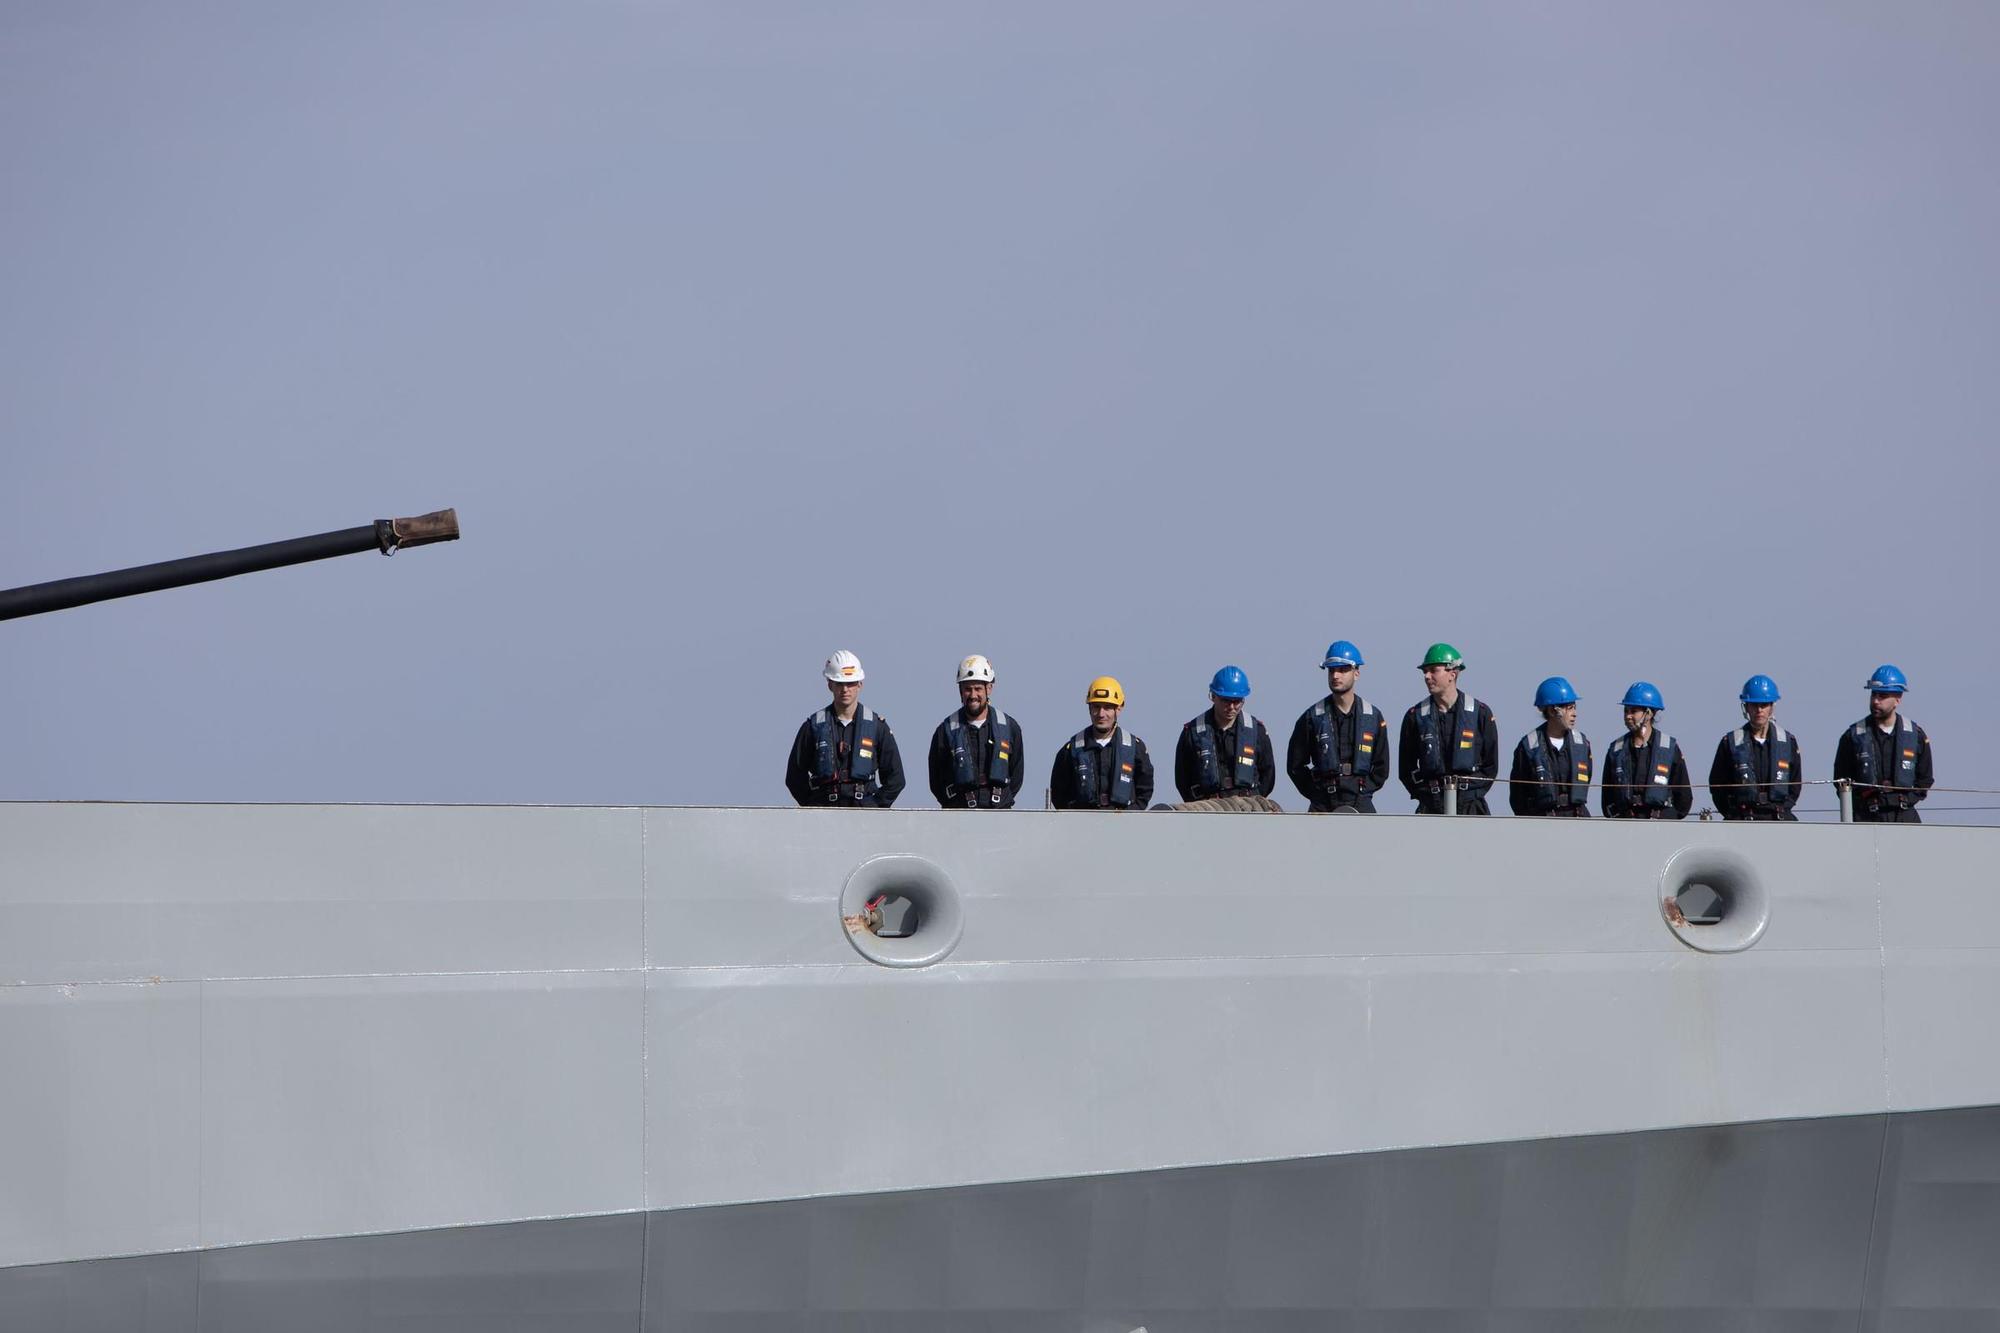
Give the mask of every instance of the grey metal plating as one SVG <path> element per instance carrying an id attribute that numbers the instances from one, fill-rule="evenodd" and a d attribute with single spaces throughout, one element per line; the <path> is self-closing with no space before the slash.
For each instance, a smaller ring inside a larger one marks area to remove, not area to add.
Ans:
<path id="1" fill-rule="evenodd" d="M 1993 831 L 1936 827 L 1436 820 L 1095 819 L 1032 811 L 976 821 L 956 812 L 582 808 L 130 806 L 0 806 L 0 1183 L 0 1266 L 193 1251 L 275 1242 L 623 1213 L 670 1217 L 712 1205 L 990 1187 L 1263 1161 L 1378 1158 L 1404 1149 L 1861 1117 L 2000 1103 L 2000 1066 L 1967 1056 L 1961 1021 L 2000 1002 L 2000 897 L 1989 890 Z M 965 926 L 949 956 L 922 968 L 886 968 L 852 949 L 838 918 L 856 868 L 884 857 L 919 857 L 955 880 Z M 1689 848 L 1742 859 L 1770 896 L 1757 946 L 1723 954 L 1694 951 L 1659 925 L 1659 897 Z M 1681 1224 L 1701 1229 L 1717 1215 L 1695 1198 Z M 2000 1154 L 1987 1121 L 1971 1151 Z M 1806 1203 L 1770 1224 L 1806 1228 Z"/>
<path id="2" fill-rule="evenodd" d="M 1719 1326 L 1824 1330 L 1991 1327 L 2000 1310 L 2000 1269 L 1987 1262 L 2000 1205 L 1989 1167 L 2000 1111 L 1986 1110 L 1743 1125 L 534 1222 L 0 1270 L 0 1328 L 78 1333 L 256 1333 L 275 1328 L 341 1329 L 417 1325 L 429 1330 L 722 1330 L 855 1326 L 939 1329 L 1213 1330 L 1329 1327 L 1365 1316 L 1368 1328 L 1645 1329 L 1705 1333 Z"/>

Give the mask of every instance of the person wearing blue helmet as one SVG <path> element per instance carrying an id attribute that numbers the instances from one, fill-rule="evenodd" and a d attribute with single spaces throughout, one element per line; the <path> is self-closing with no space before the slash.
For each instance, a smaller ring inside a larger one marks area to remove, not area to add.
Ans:
<path id="1" fill-rule="evenodd" d="M 1489 815 L 1486 796 L 1498 775 L 1498 730 L 1493 711 L 1483 702 L 1461 693 L 1456 684 L 1465 660 L 1452 644 L 1440 642 L 1429 647 L 1420 666 L 1428 693 L 1427 699 L 1407 710 L 1399 734 L 1399 778 L 1417 805 L 1418 813 L 1442 814 L 1446 785 L 1457 787 L 1456 812 L 1460 815 Z"/>
<path id="2" fill-rule="evenodd" d="M 1739 695 L 1746 724 L 1721 737 L 1707 781 L 1717 809 L 1726 820 L 1797 821 L 1793 811 L 1802 789 L 1802 760 L 1796 737 L 1775 724 L 1772 714 L 1780 696 L 1775 680 L 1761 673 L 1748 678 Z"/>
<path id="3" fill-rule="evenodd" d="M 1375 813 L 1373 798 L 1391 773 L 1391 754 L 1384 715 L 1355 691 L 1364 661 L 1356 645 L 1340 639 L 1329 646 L 1320 666 L 1326 671 L 1329 693 L 1303 713 L 1296 723 L 1288 745 L 1287 774 L 1315 812 Z"/>
<path id="4" fill-rule="evenodd" d="M 1543 679 L 1535 694 L 1534 704 L 1545 720 L 1521 739 L 1514 752 L 1509 787 L 1509 805 L 1516 816 L 1587 817 L 1593 757 L 1589 738 L 1575 726 L 1578 697 L 1571 683 L 1561 675 Z"/>
<path id="5" fill-rule="evenodd" d="M 1899 706 L 1908 684 L 1903 672 L 1894 665 L 1884 663 L 1865 683 L 1870 692 L 1870 714 L 1842 732 L 1836 751 L 1834 777 L 1853 785 L 1853 818 L 1855 822 L 1922 823 L 1914 806 L 1923 800 L 1934 782 L 1929 738 L 1922 728 L 1899 714 Z"/>
<path id="6" fill-rule="evenodd" d="M 1607 818 L 1684 819 L 1692 808 L 1692 787 L 1683 752 L 1672 737 L 1655 729 L 1656 714 L 1665 708 L 1660 690 L 1648 681 L 1637 681 L 1629 687 L 1622 701 L 1626 731 L 1610 745 L 1602 776 L 1601 810 Z"/>
<path id="7" fill-rule="evenodd" d="M 1264 724 L 1244 710 L 1250 687 L 1246 672 L 1231 664 L 1218 670 L 1210 682 L 1211 707 L 1184 725 L 1176 750 L 1175 784 L 1184 802 L 1234 795 L 1269 796 L 1275 785 L 1276 772 L 1273 748 Z"/>

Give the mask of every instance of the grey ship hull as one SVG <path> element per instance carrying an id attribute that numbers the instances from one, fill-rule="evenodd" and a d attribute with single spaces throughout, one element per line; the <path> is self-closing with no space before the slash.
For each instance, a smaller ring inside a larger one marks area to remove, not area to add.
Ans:
<path id="1" fill-rule="evenodd" d="M 1985 1020 L 2000 992 L 1989 830 L 1928 828 L 1545 825 L 1531 821 L 1228 819 L 721 810 L 62 806 L 0 807 L 0 1298 L 0 1328 L 1105 1329 L 1992 1328 L 2000 1314 L 2000 1081 Z M 924 857 L 963 930 L 932 966 L 885 967 L 852 948 L 839 916 L 852 873 L 883 852 Z M 1658 900 L 1704 856 L 1752 904 L 1718 927 L 1669 927 Z"/>

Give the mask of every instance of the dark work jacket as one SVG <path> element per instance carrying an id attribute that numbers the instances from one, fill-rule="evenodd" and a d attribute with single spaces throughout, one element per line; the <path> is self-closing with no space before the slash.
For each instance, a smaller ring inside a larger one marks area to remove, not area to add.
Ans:
<path id="1" fill-rule="evenodd" d="M 1559 751 L 1548 744 L 1545 723 L 1523 737 L 1513 754 L 1508 801 L 1514 815 L 1561 815 L 1580 817 L 1588 815 L 1588 788 L 1592 767 L 1592 755 L 1588 737 L 1573 727 Z M 1540 749 L 1542 758 L 1538 764 L 1536 748 Z"/>
<path id="2" fill-rule="evenodd" d="M 1646 746 L 1635 746 L 1630 731 L 1623 734 L 1611 745 L 1602 769 L 1601 810 L 1607 818 L 1682 819 L 1692 810 L 1692 787 L 1682 748 L 1656 725 Z"/>
<path id="3" fill-rule="evenodd" d="M 1498 728 L 1489 706 L 1462 691 L 1451 715 L 1439 718 L 1438 743 L 1448 771 L 1461 783 L 1457 807 L 1461 815 L 1489 814 L 1485 797 L 1498 775 Z M 1421 714 L 1429 698 L 1406 711 L 1399 738 L 1398 776 L 1421 813 L 1439 813 L 1443 811 L 1442 785 L 1445 774 L 1428 773 L 1421 726 Z M 1461 734 L 1469 729 L 1471 738 Z"/>
<path id="4" fill-rule="evenodd" d="M 1746 725 L 1722 736 L 1710 770 L 1709 783 L 1714 804 L 1726 820 L 1797 820 L 1792 811 L 1802 790 L 1802 762 L 1796 736 L 1772 722 L 1767 742 L 1758 745 Z M 1751 770 L 1747 780 L 1757 784 L 1754 788 L 1737 785 L 1744 781 L 1735 757 L 1739 735 Z"/>
<path id="5" fill-rule="evenodd" d="M 1025 765 L 1020 723 L 989 703 L 984 725 L 972 728 L 962 707 L 946 718 L 934 731 L 928 758 L 929 786 L 935 798 L 946 808 L 981 809 L 1010 809 L 1024 781 Z M 951 731 L 954 718 L 964 730 L 976 780 L 966 788 L 959 786 Z M 995 731 L 1007 742 L 1005 764 L 999 763 L 996 758 Z M 994 779 L 996 768 L 1006 774 L 1003 780 Z"/>
<path id="6" fill-rule="evenodd" d="M 1226 794 L 1246 794 L 1252 791 L 1267 798 L 1275 787 L 1276 773 L 1274 751 L 1264 724 L 1243 710 L 1236 725 L 1225 732 L 1216 728 L 1212 709 L 1185 723 L 1176 748 L 1175 783 L 1183 801 L 1193 801 Z M 1219 785 L 1210 785 L 1205 779 L 1195 739 L 1196 726 L 1205 719 L 1214 743 L 1217 762 L 1222 771 Z M 1254 746 L 1254 788 L 1248 780 L 1250 766 L 1239 763 L 1245 746 Z"/>
<path id="7" fill-rule="evenodd" d="M 851 780 L 856 751 L 854 723 L 841 723 L 828 708 L 813 714 L 802 724 L 788 758 L 785 782 L 788 791 L 800 806 L 892 806 L 907 784 L 897 744 L 886 719 L 863 708 L 857 710 L 856 718 L 873 717 L 876 732 L 872 776 L 861 782 Z M 830 757 L 834 771 L 830 779 L 820 775 L 815 723 L 824 715 L 833 736 Z"/>
<path id="8" fill-rule="evenodd" d="M 1854 822 L 1921 822 L 1913 806 L 1924 799 L 1934 782 L 1930 742 L 1924 730 L 1897 712 L 1895 729 L 1885 734 L 1867 717 L 1844 730 L 1837 745 L 1833 776 L 1854 783 L 1852 806 Z"/>
<path id="9" fill-rule="evenodd" d="M 1050 781 L 1051 802 L 1056 809 L 1144 809 L 1150 804 L 1155 786 L 1154 768 L 1144 742 L 1120 726 L 1109 744 L 1099 747 L 1086 732 L 1070 739 L 1056 755 Z M 1129 741 L 1133 752 L 1129 804 L 1122 806 L 1111 804 L 1117 785 L 1112 771 L 1120 737 Z M 1077 754 L 1081 750 L 1090 769 L 1091 781 L 1087 788 L 1079 784 Z"/>
<path id="10" fill-rule="evenodd" d="M 1330 694 L 1301 714 L 1288 742 L 1287 774 L 1314 811 L 1331 811 L 1346 804 L 1366 813 L 1374 813 L 1373 794 L 1381 789 L 1392 771 L 1391 747 L 1383 714 L 1358 695 L 1353 695 L 1353 708 L 1343 715 Z M 1336 753 L 1327 755 L 1321 746 L 1320 721 L 1322 714 Z"/>

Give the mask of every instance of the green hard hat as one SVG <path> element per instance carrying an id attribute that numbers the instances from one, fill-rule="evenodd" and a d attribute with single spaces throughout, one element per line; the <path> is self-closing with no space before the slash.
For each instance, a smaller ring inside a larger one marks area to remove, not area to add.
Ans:
<path id="1" fill-rule="evenodd" d="M 1430 646 L 1423 659 L 1421 667 L 1443 665 L 1463 668 L 1464 662 L 1461 654 L 1452 644 L 1439 642 Z"/>

